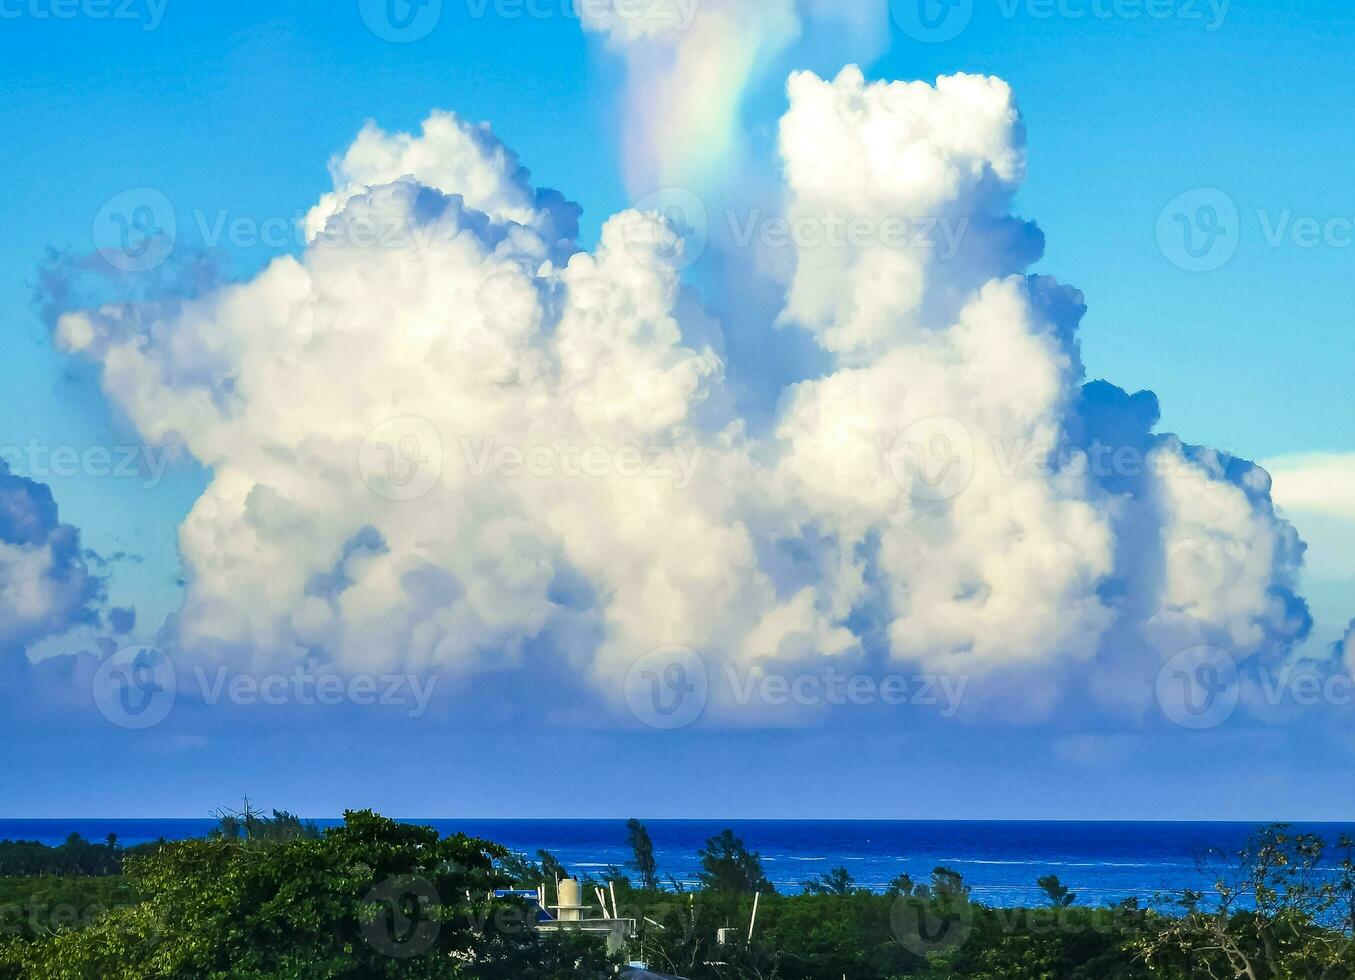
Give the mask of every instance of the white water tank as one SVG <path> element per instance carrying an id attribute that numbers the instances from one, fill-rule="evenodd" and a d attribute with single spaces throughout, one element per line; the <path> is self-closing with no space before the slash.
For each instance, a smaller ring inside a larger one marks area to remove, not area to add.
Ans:
<path id="1" fill-rule="evenodd" d="M 574 879 L 564 879 L 559 881 L 558 892 L 558 909 L 560 921 L 581 921 L 583 908 L 581 901 L 582 893 L 580 882 Z"/>

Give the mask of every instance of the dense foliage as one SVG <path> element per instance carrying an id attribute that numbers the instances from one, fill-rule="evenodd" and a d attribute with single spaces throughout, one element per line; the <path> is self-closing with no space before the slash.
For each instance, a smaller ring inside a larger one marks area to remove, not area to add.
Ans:
<path id="1" fill-rule="evenodd" d="M 78 834 L 71 834 L 64 843 L 55 847 L 50 847 L 35 841 L 0 841 L 0 876 L 65 875 L 96 876 L 121 874 L 123 859 L 127 856 L 155 849 L 159 844 L 142 845 L 127 850 L 120 846 L 115 835 L 111 835 L 102 843 L 92 843 Z"/>
<path id="2" fill-rule="evenodd" d="M 638 873 L 641 887 L 650 890 L 657 890 L 659 883 L 657 865 L 652 841 L 647 829 L 640 820 L 632 818 L 627 823 L 628 842 L 634 856 L 628 866 Z"/>
<path id="3" fill-rule="evenodd" d="M 760 855 L 747 849 L 742 841 L 731 830 L 725 829 L 722 833 L 707 840 L 704 847 L 698 852 L 702 868 L 698 875 L 699 881 L 705 890 L 719 894 L 736 895 L 773 891 L 764 874 Z"/>
<path id="4" fill-rule="evenodd" d="M 930 881 L 881 895 L 852 887 L 840 869 L 807 884 L 805 895 L 762 895 L 754 924 L 751 897 L 706 892 L 681 895 L 627 891 L 621 903 L 624 913 L 629 903 L 643 925 L 640 947 L 651 968 L 698 980 L 841 980 L 890 980 L 907 977 L 929 980 L 958 977 L 992 980 L 1123 980 L 1153 976 L 1128 946 L 1144 926 L 1145 915 L 1132 905 L 1111 909 L 991 909 L 970 901 L 967 890 L 948 869 L 937 868 Z M 720 929 L 734 929 L 720 943 Z M 754 925 L 752 941 L 747 938 L 750 923 Z"/>
<path id="5" fill-rule="evenodd" d="M 210 837 L 120 853 L 126 876 L 80 873 L 0 878 L 0 978 L 287 978 L 384 977 L 495 980 L 599 980 L 617 972 L 598 940 L 538 932 L 531 901 L 490 895 L 507 886 L 547 889 L 548 903 L 567 869 L 547 851 L 530 858 L 466 836 L 442 838 L 432 829 L 399 824 L 366 812 L 346 814 L 344 826 L 322 832 L 284 812 L 266 818 L 247 808 L 227 814 Z M 1341 980 L 1355 977 L 1350 928 L 1355 922 L 1355 844 L 1343 839 L 1336 847 L 1278 825 L 1259 832 L 1238 855 L 1216 856 L 1210 889 L 1139 904 L 1086 908 L 1054 875 L 1036 880 L 1046 906 L 1029 910 L 984 907 L 956 871 L 939 866 L 923 881 L 900 873 L 882 895 L 858 887 L 846 868 L 835 868 L 803 883 L 803 895 L 776 895 L 763 873 L 760 857 L 728 830 L 706 841 L 697 889 L 661 876 L 647 830 L 635 820 L 627 826 L 635 883 L 614 867 L 584 886 L 603 885 L 636 931 L 627 954 L 657 971 L 695 980 L 939 980 L 1216 980 Z M 71 867 L 107 866 L 68 862 L 94 845 L 67 842 L 49 860 Z M 39 844 L 0 851 L 25 855 Z"/>
<path id="6" fill-rule="evenodd" d="M 61 930 L 88 926 L 106 911 L 137 904 L 140 896 L 135 887 L 122 876 L 84 876 L 43 874 L 25 877 L 0 877 L 0 937 L 46 938 Z"/>
<path id="7" fill-rule="evenodd" d="M 558 977 L 600 977 L 611 973 L 607 958 L 591 944 L 572 937 L 548 941 L 528 927 L 522 902 L 488 898 L 502 882 L 493 862 L 506 853 L 494 845 L 463 836 L 443 838 L 429 828 L 399 824 L 367 812 L 346 813 L 344 825 L 315 836 L 257 839 L 223 836 L 174 843 L 126 861 L 126 876 L 145 898 L 141 903 L 107 912 L 83 929 L 62 929 L 43 941 L 11 940 L 0 955 L 0 976 L 20 978 L 193 978 L 472 977 L 488 980 L 551 980 Z"/>
<path id="8" fill-rule="evenodd" d="M 1137 952 L 1151 965 L 1166 975 L 1190 975 L 1246 978 L 1252 980 L 1355 977 L 1355 948 L 1352 944 L 1352 928 L 1355 924 L 1355 841 L 1343 836 L 1337 843 L 1334 856 L 1327 842 L 1313 834 L 1293 834 L 1286 825 L 1277 825 L 1255 835 L 1237 856 L 1216 855 L 1211 869 L 1215 882 L 1211 891 L 1187 891 L 1177 902 L 1181 914 L 1156 917 L 1156 926 L 1137 943 Z"/>

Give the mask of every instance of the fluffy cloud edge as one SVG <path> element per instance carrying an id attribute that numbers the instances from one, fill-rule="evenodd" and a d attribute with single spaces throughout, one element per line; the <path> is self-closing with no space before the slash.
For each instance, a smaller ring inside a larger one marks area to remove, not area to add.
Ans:
<path id="1" fill-rule="evenodd" d="M 247 281 L 185 301 L 115 305 L 64 313 L 55 324 L 58 343 L 102 366 L 105 392 L 154 441 L 181 441 L 215 476 L 181 530 L 189 592 L 170 633 L 192 654 L 265 664 L 330 657 L 341 665 L 512 669 L 540 642 L 612 694 L 645 651 L 677 642 L 739 664 L 868 661 L 870 633 L 889 659 L 944 671 L 1046 670 L 1068 662 L 1105 675 L 1107 691 L 1192 643 L 1223 642 L 1249 655 L 1281 651 L 1305 630 L 1293 584 L 1302 545 L 1270 506 L 1268 483 L 1257 468 L 1152 433 L 1157 410 L 1117 389 L 1086 386 L 1076 340 L 1082 295 L 1049 279 L 1023 275 L 1043 244 L 1036 228 L 1007 214 L 1023 170 L 1024 134 L 1011 91 L 1001 80 L 959 75 L 928 83 L 871 83 L 851 67 L 832 80 L 797 73 L 782 134 L 791 212 L 931 218 L 939 211 L 975 221 L 965 248 L 946 260 L 869 243 L 832 254 L 802 248 L 786 316 L 815 330 L 836 366 L 788 391 L 776 436 L 757 445 L 727 409 L 715 325 L 677 275 L 683 242 L 659 215 L 628 211 L 610 218 L 593 253 L 573 243 L 577 209 L 556 192 L 534 189 L 517 159 L 486 127 L 434 112 L 418 137 L 367 127 L 332 167 L 335 187 L 309 216 L 310 245 Z M 614 470 L 592 483 L 491 471 L 477 482 L 466 442 L 534 451 L 571 442 L 610 453 Z M 970 486 L 958 495 L 934 497 L 889 456 L 911 429 L 926 453 L 948 418 L 979 444 Z M 1075 457 L 1097 438 L 1171 464 L 1162 475 L 1087 474 L 1070 465 L 1005 473 L 997 450 L 1026 444 Z M 687 486 L 614 472 L 622 450 L 685 447 L 701 457 L 701 480 Z M 390 464 L 434 445 L 453 469 L 421 495 L 406 498 Z M 816 130 L 839 132 L 855 164 L 825 183 Z M 409 231 L 391 247 L 361 246 L 352 228 L 376 223 Z M 372 439 L 399 420 L 424 423 L 434 440 L 409 444 L 410 430 Z M 362 461 L 385 448 L 385 477 Z"/>
<path id="2" fill-rule="evenodd" d="M 1290 511 L 1327 515 L 1355 522 L 1355 453 L 1305 453 L 1275 457 L 1262 463 L 1273 479 L 1272 493 L 1279 506 Z"/>

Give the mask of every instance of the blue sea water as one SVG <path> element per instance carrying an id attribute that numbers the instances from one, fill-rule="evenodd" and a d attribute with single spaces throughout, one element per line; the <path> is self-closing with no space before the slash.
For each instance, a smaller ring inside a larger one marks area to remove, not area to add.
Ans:
<path id="1" fill-rule="evenodd" d="M 762 856 L 767 876 L 781 892 L 798 892 L 802 882 L 833 867 L 845 866 L 860 885 L 880 890 L 901 871 L 923 881 L 938 864 L 955 869 L 972 885 L 976 899 L 996 907 L 1039 902 L 1036 878 L 1053 873 L 1079 895 L 1078 904 L 1095 905 L 1135 897 L 1149 903 L 1157 894 L 1207 886 L 1215 877 L 1200 865 L 1212 849 L 1235 853 L 1257 826 L 1241 823 L 866 821 L 731 821 L 685 820 L 647 822 L 662 875 L 693 882 L 697 869 L 696 853 L 707 838 L 729 827 Z M 547 848 L 577 874 L 601 876 L 609 866 L 623 867 L 629 855 L 624 821 L 486 820 L 418 819 L 446 834 L 465 832 L 529 854 Z M 0 820 L 0 839 L 26 839 L 58 844 L 72 831 L 97 841 L 114 832 L 125 846 L 162 838 L 177 839 L 203 835 L 215 825 L 213 820 L 100 819 Z M 1321 834 L 1333 843 L 1343 833 L 1355 835 L 1355 824 L 1295 824 L 1294 830 Z M 321 826 L 334 826 L 336 820 L 315 820 Z"/>

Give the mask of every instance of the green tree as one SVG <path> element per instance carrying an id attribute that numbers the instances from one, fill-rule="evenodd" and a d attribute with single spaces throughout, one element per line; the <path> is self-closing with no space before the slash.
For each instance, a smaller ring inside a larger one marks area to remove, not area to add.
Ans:
<path id="1" fill-rule="evenodd" d="M 121 847 L 112 834 L 103 844 L 92 843 L 77 833 L 71 833 L 61 845 L 50 847 L 36 841 L 0 841 L 0 875 L 38 875 L 49 874 L 91 876 L 117 875 L 121 871 L 123 859 L 129 852 Z"/>
<path id="2" fill-rule="evenodd" d="M 639 874 L 641 887 L 646 890 L 658 890 L 658 880 L 657 864 L 652 841 L 645 825 L 639 819 L 633 818 L 627 822 L 628 839 L 633 855 L 632 860 L 626 863 Z"/>
<path id="3" fill-rule="evenodd" d="M 559 880 L 570 878 L 570 873 L 560 860 L 548 851 L 541 848 L 537 853 L 538 861 L 544 879 L 553 883 Z"/>
<path id="4" fill-rule="evenodd" d="M 1352 948 L 1351 928 L 1355 923 L 1355 841 L 1343 835 L 1332 858 L 1326 840 L 1314 834 L 1293 834 L 1287 824 L 1276 824 L 1258 831 L 1231 859 L 1216 854 L 1200 869 L 1215 879 L 1210 891 L 1187 890 L 1177 897 L 1179 916 L 1152 915 L 1148 927 L 1135 945 L 1139 954 L 1155 971 L 1170 977 L 1216 976 L 1263 980 L 1297 978 L 1343 978 L 1355 976 L 1355 952 Z"/>
<path id="5" fill-rule="evenodd" d="M 893 897 L 906 897 L 915 895 L 919 886 L 907 872 L 898 875 L 889 882 L 886 890 L 886 894 Z"/>
<path id="6" fill-rule="evenodd" d="M 823 873 L 815 878 L 803 883 L 802 887 L 805 894 L 820 895 L 849 895 L 855 891 L 855 882 L 853 877 L 845 867 L 839 867 Z"/>
<path id="7" fill-rule="evenodd" d="M 1082 908 L 1071 906 L 1030 909 L 990 909 L 972 904 L 960 942 L 930 954 L 929 968 L 920 975 L 930 980 L 962 978 L 969 980 L 1148 980 L 1159 975 L 1153 974 L 1125 948 L 1127 943 L 1136 933 L 1143 914 L 1131 901 L 1118 907 Z M 1208 980 L 1207 975 L 1163 974 L 1170 980 Z"/>
<path id="8" fill-rule="evenodd" d="M 1056 907 L 1067 907 L 1073 905 L 1076 900 L 1076 894 L 1071 892 L 1055 875 L 1047 875 L 1037 879 L 1036 885 L 1041 889 L 1050 905 Z"/>
<path id="9" fill-rule="evenodd" d="M 749 851 L 741 840 L 728 828 L 719 835 L 709 838 L 698 854 L 701 861 L 702 871 L 698 873 L 698 878 L 704 888 L 714 892 L 734 895 L 755 892 L 770 892 L 775 891 L 764 875 L 759 853 Z"/>
<path id="10" fill-rule="evenodd" d="M 960 873 L 943 866 L 938 866 L 931 872 L 931 881 L 930 892 L 933 896 L 945 900 L 969 901 L 970 888 L 964 881 Z"/>
<path id="11" fill-rule="evenodd" d="M 544 885 L 548 905 L 558 904 L 558 881 L 571 877 L 564 865 L 551 853 L 543 849 L 537 852 L 538 860 L 533 860 L 525 854 L 503 851 L 496 859 L 496 866 L 507 884 L 517 888 L 533 889 Z"/>
<path id="12" fill-rule="evenodd" d="M 508 852 L 496 862 L 501 872 L 512 886 L 519 888 L 534 888 L 539 885 L 548 883 L 539 863 L 532 861 L 527 855 L 517 852 Z M 553 884 L 553 879 L 549 884 Z"/>
<path id="13" fill-rule="evenodd" d="M 275 841 L 302 838 L 319 838 L 320 830 L 313 822 L 305 821 L 286 811 L 273 810 L 271 818 L 253 807 L 248 797 L 244 798 L 242 809 L 219 808 L 213 815 L 218 819 L 218 826 L 211 832 L 212 836 L 234 839 L 263 840 Z"/>
<path id="14" fill-rule="evenodd" d="M 116 875 L 85 876 L 45 874 L 19 877 L 0 876 L 0 937 L 20 937 L 31 940 L 47 937 L 61 930 L 84 928 L 112 908 L 133 905 L 139 901 L 139 895 L 124 877 Z"/>
<path id="15" fill-rule="evenodd" d="M 533 918 L 525 903 L 489 897 L 503 882 L 493 863 L 506 853 L 497 846 L 461 835 L 444 839 L 432 828 L 403 825 L 366 811 L 346 813 L 343 825 L 313 837 L 291 837 L 279 840 L 225 837 L 178 842 L 127 861 L 126 873 L 144 901 L 103 914 L 85 929 L 64 930 L 37 942 L 11 942 L 0 954 L 0 976 L 61 980 L 175 978 L 268 980 L 352 977 L 471 978 L 478 980 L 547 980 L 602 977 L 612 971 L 607 957 L 593 941 L 574 934 L 546 938 L 531 928 Z"/>

